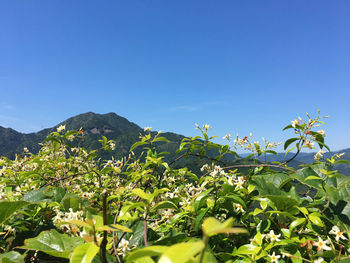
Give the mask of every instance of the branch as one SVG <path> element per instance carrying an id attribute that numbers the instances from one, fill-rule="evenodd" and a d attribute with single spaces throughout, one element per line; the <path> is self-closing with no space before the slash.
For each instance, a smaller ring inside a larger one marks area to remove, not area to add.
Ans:
<path id="1" fill-rule="evenodd" d="M 247 164 L 245 165 L 235 165 L 224 167 L 221 168 L 224 169 L 228 169 L 241 168 L 258 167 L 270 167 L 277 168 L 285 170 L 294 172 L 294 169 L 280 165 L 266 164 Z"/>
<path id="2" fill-rule="evenodd" d="M 108 263 L 106 255 L 106 247 L 108 242 L 107 239 L 107 231 L 103 231 L 103 239 L 100 246 L 101 255 L 101 259 L 102 263 Z M 105 189 L 102 193 L 102 199 L 103 219 L 103 224 L 106 225 L 107 225 L 107 192 Z"/>
<path id="3" fill-rule="evenodd" d="M 60 181 L 67 179 L 77 177 L 75 176 L 85 175 L 93 171 L 92 170 L 82 173 L 78 173 L 74 174 L 64 177 L 57 179 L 51 182 L 47 183 L 43 186 L 41 188 L 48 186 Z"/>
<path id="4" fill-rule="evenodd" d="M 300 147 L 299 149 L 298 147 L 298 149 L 294 156 L 288 160 L 282 163 L 285 164 L 286 164 L 290 162 L 297 157 L 298 153 L 299 154 L 302 147 L 304 143 L 305 142 L 301 140 L 303 139 L 300 139 L 298 143 L 300 143 L 302 141 L 302 143 Z"/>

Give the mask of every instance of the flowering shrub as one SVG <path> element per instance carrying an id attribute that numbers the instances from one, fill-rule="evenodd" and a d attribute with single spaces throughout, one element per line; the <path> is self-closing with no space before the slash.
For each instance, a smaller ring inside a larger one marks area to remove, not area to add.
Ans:
<path id="1" fill-rule="evenodd" d="M 267 154 L 278 154 L 273 150 L 280 144 L 263 140 L 263 145 L 253 139 L 253 135 L 232 139 L 230 133 L 224 136 L 228 143 L 224 145 L 213 143 L 209 125 L 197 126 L 202 136 L 185 138 L 180 145 L 175 160 L 168 163 L 163 160 L 166 153 L 157 153 L 155 145 L 170 142 L 159 133 L 151 133 L 151 127 L 146 127 L 140 138 L 131 148 L 129 155 L 120 160 L 101 160 L 98 156 L 98 150 L 89 151 L 81 147 L 79 141 L 84 135 L 83 131 L 66 131 L 65 126 L 61 126 L 44 141 L 38 154 L 32 154 L 26 149 L 13 160 L 0 158 L 0 262 L 64 262 L 68 260 L 72 262 L 172 262 L 176 263 L 193 262 L 294 262 L 348 262 L 350 258 L 349 242 L 350 226 L 350 179 L 333 169 L 334 165 L 343 161 L 338 154 L 329 159 L 323 160 L 324 148 L 330 150 L 324 143 L 325 134 L 323 130 L 315 131 L 322 122 L 319 116 L 312 118 L 308 116 L 307 122 L 299 118 L 284 128 L 293 130 L 295 136 L 284 143 L 285 150 L 297 150 L 292 158 L 282 163 L 262 163 L 257 159 Z M 314 149 L 317 144 L 319 148 L 313 164 L 294 169 L 287 166 L 304 147 Z M 177 160 L 194 156 L 207 160 L 197 175 L 186 167 L 178 169 L 173 168 Z M 251 162 L 227 165 L 224 160 L 231 155 L 236 159 L 238 147 L 252 152 L 247 158 Z M 102 136 L 100 149 L 110 151 L 115 147 L 114 142 Z M 136 156 L 132 151 L 136 148 L 142 149 L 140 156 Z M 213 157 L 209 151 L 218 153 Z"/>

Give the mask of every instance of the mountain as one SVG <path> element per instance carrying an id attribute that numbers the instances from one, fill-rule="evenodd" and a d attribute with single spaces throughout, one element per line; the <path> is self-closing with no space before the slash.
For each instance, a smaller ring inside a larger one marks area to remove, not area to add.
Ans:
<path id="1" fill-rule="evenodd" d="M 114 113 L 98 114 L 92 112 L 88 112 L 70 118 L 62 122 L 51 128 L 44 129 L 36 133 L 32 133 L 26 134 L 18 132 L 10 128 L 5 128 L 0 126 L 0 156 L 5 156 L 14 160 L 15 154 L 22 153 L 25 146 L 33 153 L 37 153 L 40 148 L 39 144 L 46 138 L 48 134 L 56 130 L 61 125 L 66 125 L 66 130 L 77 130 L 82 129 L 85 134 L 82 146 L 88 149 L 96 149 L 101 146 L 98 141 L 102 135 L 114 140 L 116 144 L 116 148 L 112 153 L 104 152 L 99 153 L 104 160 L 113 156 L 118 160 L 129 153 L 129 150 L 133 143 L 139 140 L 139 135 L 144 130 L 136 124 L 129 121 L 125 118 Z M 170 154 L 164 160 L 169 162 L 177 158 L 175 153 L 178 148 L 181 141 L 185 136 L 169 132 L 161 134 L 168 139 L 171 143 L 159 143 L 156 149 L 160 152 L 169 152 Z M 173 167 L 182 167 L 185 165 L 196 171 L 203 165 L 205 161 L 198 158 L 192 157 L 187 160 L 183 159 L 176 163 Z M 300 165 L 307 163 L 312 163 L 314 159 L 314 153 L 300 153 L 289 165 L 296 168 Z M 283 161 L 289 158 L 294 154 L 290 153 L 286 156 L 282 153 L 277 156 L 268 155 L 267 161 L 271 162 L 276 161 Z M 350 175 L 350 167 L 347 165 L 338 165 L 336 168 L 344 174 Z M 245 160 L 228 157 L 224 161 L 231 164 L 236 163 L 243 163 Z M 350 161 L 350 148 L 339 152 L 345 152 L 343 159 Z M 328 158 L 335 153 L 325 153 L 324 156 Z M 215 152 L 209 152 L 210 155 L 214 156 Z"/>
<path id="2" fill-rule="evenodd" d="M 16 131 L 10 128 L 4 128 L 0 126 L 0 155 L 13 159 L 17 153 L 23 152 L 23 148 L 27 147 L 31 152 L 36 153 L 40 148 L 39 143 L 43 141 L 47 136 L 49 134 L 54 131 L 61 125 L 65 125 L 67 130 L 77 130 L 82 129 L 86 136 L 84 136 L 83 146 L 89 149 L 96 149 L 101 146 L 98 141 L 102 135 L 108 138 L 116 141 L 116 150 L 111 154 L 117 158 L 124 156 L 129 152 L 131 145 L 139 139 L 139 135 L 143 130 L 137 125 L 114 113 L 98 114 L 92 112 L 88 112 L 70 118 L 62 122 L 51 128 L 45 129 L 35 133 L 24 134 Z M 183 136 L 172 133 L 165 133 L 162 135 L 177 144 L 185 137 Z"/>
<path id="3" fill-rule="evenodd" d="M 35 153 L 39 152 L 41 142 L 52 132 L 57 130 L 60 125 L 65 125 L 67 130 L 77 130 L 82 129 L 85 134 L 82 146 L 90 150 L 102 147 L 99 141 L 103 135 L 110 139 L 114 140 L 116 145 L 115 150 L 111 153 L 102 150 L 99 154 L 102 159 L 108 159 L 112 156 L 117 159 L 127 156 L 130 148 L 139 138 L 140 133 L 143 133 L 143 129 L 137 125 L 114 113 L 98 114 L 92 112 L 88 112 L 70 118 L 62 122 L 51 128 L 45 129 L 35 133 L 24 134 L 16 131 L 10 128 L 4 128 L 0 126 L 0 156 L 5 156 L 13 160 L 16 154 L 22 153 L 24 146 L 28 148 L 30 152 Z M 179 146 L 181 141 L 185 137 L 181 135 L 169 132 L 166 132 L 161 134 L 168 139 L 171 143 L 157 143 L 157 148 L 158 152 L 169 152 L 170 154 L 165 157 L 165 161 L 170 162 L 177 157 L 175 153 Z M 177 162 L 173 166 L 174 168 L 187 166 L 197 172 L 204 163 L 204 160 L 192 157 L 187 160 L 183 159 Z M 136 149 L 135 154 L 139 153 L 140 149 Z M 155 134 L 157 132 L 151 132 Z"/>
<path id="4" fill-rule="evenodd" d="M 297 168 L 301 165 L 306 164 L 310 164 L 314 162 L 314 157 L 316 153 L 317 152 L 306 153 L 302 152 L 300 153 L 299 153 L 297 157 L 289 163 L 289 166 L 296 168 Z M 277 155 L 278 156 L 269 154 L 267 157 L 266 161 L 269 162 L 283 162 L 290 159 L 294 156 L 294 153 L 288 153 L 286 156 L 284 153 L 280 153 Z M 344 160 L 350 161 L 350 148 L 349 148 L 338 151 L 324 153 L 323 156 L 326 159 L 331 157 L 335 154 L 339 154 L 344 153 L 344 155 L 340 158 Z M 334 167 L 342 173 L 350 176 L 350 166 L 346 164 L 338 164 Z M 264 158 L 261 158 L 260 161 L 264 161 Z"/>

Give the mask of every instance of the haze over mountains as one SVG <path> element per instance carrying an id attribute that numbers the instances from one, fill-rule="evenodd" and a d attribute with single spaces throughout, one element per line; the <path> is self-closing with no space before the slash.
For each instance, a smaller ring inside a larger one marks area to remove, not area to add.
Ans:
<path id="1" fill-rule="evenodd" d="M 116 141 L 116 148 L 112 153 L 102 152 L 102 158 L 109 158 L 113 156 L 118 159 L 128 154 L 129 150 L 133 143 L 139 140 L 139 134 L 144 131 L 141 127 L 114 113 L 99 114 L 88 112 L 70 118 L 58 124 L 54 127 L 42 130 L 38 132 L 25 134 L 9 128 L 0 127 L 0 156 L 4 156 L 13 159 L 17 153 L 22 153 L 24 146 L 28 148 L 30 152 L 35 153 L 40 149 L 40 143 L 45 139 L 47 135 L 56 129 L 59 125 L 66 125 L 66 130 L 78 130 L 82 128 L 86 135 L 83 142 L 83 146 L 89 149 L 96 149 L 100 147 L 99 139 L 103 135 Z M 171 153 L 166 158 L 167 162 L 173 160 L 176 156 L 175 152 L 184 136 L 169 132 L 161 134 L 168 139 L 172 143 L 162 143 L 157 146 L 159 152 L 167 151 Z M 300 164 L 312 163 L 314 159 L 314 153 L 301 153 L 290 165 L 297 168 Z M 281 152 L 278 156 L 268 155 L 268 161 L 282 161 L 288 159 L 292 154 L 285 156 Z M 350 167 L 347 165 L 338 165 L 336 168 L 344 174 L 350 175 Z M 343 159 L 350 160 L 350 148 L 338 151 L 337 153 L 344 152 Z M 191 161 L 197 167 L 202 164 L 204 160 L 193 159 L 187 160 L 187 164 Z M 243 162 L 243 160 L 230 158 L 225 161 L 234 162 Z M 325 153 L 325 157 L 329 157 L 335 153 Z M 184 165 L 184 160 L 181 164 Z"/>

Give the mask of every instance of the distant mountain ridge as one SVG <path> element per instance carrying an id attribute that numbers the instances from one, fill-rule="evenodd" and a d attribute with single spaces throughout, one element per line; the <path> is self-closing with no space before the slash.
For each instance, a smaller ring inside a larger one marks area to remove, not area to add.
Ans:
<path id="1" fill-rule="evenodd" d="M 88 149 L 96 149 L 100 147 L 100 143 L 98 141 L 102 135 L 108 138 L 116 141 L 116 149 L 111 154 L 107 152 L 102 153 L 102 158 L 109 158 L 113 156 L 118 159 L 127 155 L 132 144 L 139 140 L 139 134 L 144 131 L 140 126 L 114 113 L 99 114 L 91 112 L 87 112 L 70 118 L 62 122 L 51 128 L 44 129 L 38 132 L 25 134 L 10 128 L 5 128 L 0 126 L 0 156 L 5 156 L 14 160 L 15 154 L 22 153 L 25 146 L 33 153 L 37 153 L 40 148 L 40 143 L 52 132 L 56 130 L 60 125 L 66 125 L 66 130 L 76 130 L 83 129 L 86 136 L 84 136 L 83 146 Z M 175 153 L 181 141 L 185 136 L 169 132 L 161 134 L 168 139 L 171 143 L 157 145 L 159 152 L 171 152 L 164 160 L 169 161 L 174 159 L 176 155 Z M 314 162 L 314 153 L 302 153 L 289 164 L 295 168 L 302 164 Z M 282 161 L 287 159 L 292 155 L 291 153 L 286 156 L 282 153 L 277 156 L 269 155 L 267 161 L 271 162 L 276 161 Z M 350 175 L 350 167 L 346 165 L 340 165 L 336 167 L 344 174 Z M 350 160 L 350 148 L 336 152 L 345 152 L 344 159 Z M 197 168 L 205 160 L 192 159 L 190 160 Z M 239 159 L 229 158 L 229 162 L 239 162 Z M 324 156 L 328 158 L 335 153 L 325 153 Z"/>
<path id="2" fill-rule="evenodd" d="M 44 129 L 35 133 L 29 133 L 27 134 L 18 132 L 10 128 L 5 128 L 0 126 L 0 155 L 13 159 L 17 153 L 22 153 L 25 146 L 32 152 L 35 153 L 40 149 L 40 144 L 47 136 L 47 135 L 54 131 L 61 125 L 65 125 L 67 130 L 77 130 L 82 129 L 86 136 L 84 137 L 83 146 L 89 149 L 96 149 L 101 146 L 98 141 L 102 135 L 106 136 L 108 139 L 112 139 L 116 141 L 116 149 L 113 155 L 117 158 L 124 156 L 128 153 L 131 145 L 139 139 L 139 134 L 144 130 L 134 123 L 129 121 L 125 118 L 120 116 L 115 113 L 99 114 L 91 112 L 87 112 L 70 118 L 62 122 L 51 128 Z M 169 132 L 162 134 L 172 142 L 179 143 L 184 137 L 184 136 Z"/>

